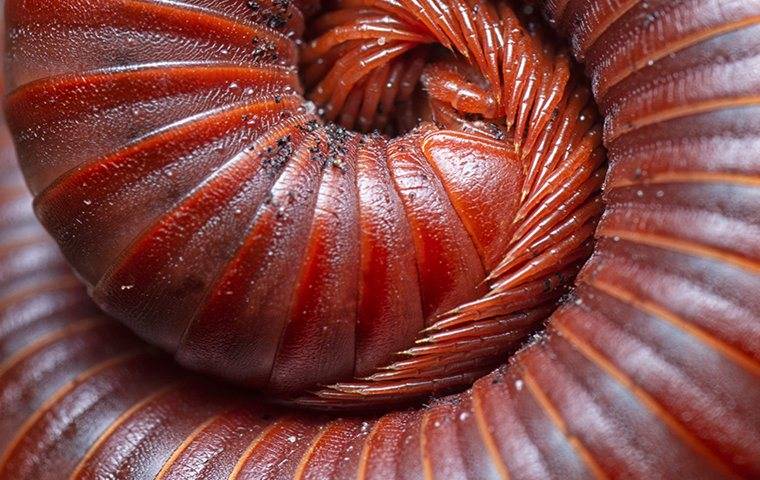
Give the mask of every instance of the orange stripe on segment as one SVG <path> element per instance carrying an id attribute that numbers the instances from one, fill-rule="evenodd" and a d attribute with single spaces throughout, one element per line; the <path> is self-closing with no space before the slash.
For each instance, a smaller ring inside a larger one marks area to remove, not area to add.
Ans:
<path id="1" fill-rule="evenodd" d="M 602 227 L 597 232 L 598 235 L 610 238 L 617 238 L 637 243 L 663 248 L 669 250 L 712 259 L 727 263 L 748 271 L 755 274 L 760 274 L 760 263 L 735 254 L 729 253 L 723 250 L 688 241 L 651 233 L 640 233 L 623 230 L 610 230 Z"/>
<path id="2" fill-rule="evenodd" d="M 423 469 L 423 475 L 425 480 L 434 480 L 433 468 L 428 453 L 428 445 L 426 432 L 431 410 L 427 410 L 422 416 L 420 420 L 420 449 L 421 461 Z"/>
<path id="3" fill-rule="evenodd" d="M 153 352 L 146 347 L 142 347 L 137 350 L 133 350 L 116 357 L 113 357 L 100 363 L 81 373 L 60 388 L 36 410 L 26 420 L 18 430 L 12 441 L 8 444 L 8 448 L 0 459 L 0 473 L 4 469 L 7 462 L 18 445 L 25 437 L 27 432 L 35 425 L 37 421 L 55 405 L 59 401 L 80 384 L 107 369 L 126 362 L 140 356 Z"/>
<path id="4" fill-rule="evenodd" d="M 636 297 L 633 293 L 605 282 L 594 279 L 588 283 L 603 292 L 645 313 L 662 319 L 693 336 L 714 349 L 755 376 L 760 376 L 760 363 L 732 346 L 724 342 L 690 322 L 685 320 L 662 306 L 650 301 Z"/>
<path id="5" fill-rule="evenodd" d="M 627 64 L 627 68 L 613 76 L 610 80 L 602 79 L 603 83 L 597 94 L 597 98 L 604 98 L 605 94 L 614 86 L 630 75 L 673 53 L 687 48 L 717 36 L 751 26 L 760 22 L 760 16 L 753 16 L 734 22 L 726 23 L 704 31 L 700 31 L 667 43 L 664 47 L 653 51 L 644 57 Z"/>
<path id="6" fill-rule="evenodd" d="M 620 188 L 634 186 L 643 186 L 653 184 L 687 184 L 710 183 L 731 184 L 751 186 L 760 186 L 760 176 L 718 172 L 686 171 L 676 171 L 674 172 L 666 172 L 654 174 L 645 179 L 638 180 L 630 179 L 623 179 L 611 182 L 608 187 L 609 190 L 616 188 Z"/>
<path id="7" fill-rule="evenodd" d="M 760 104 L 760 96 L 754 95 L 746 95 L 748 96 L 730 97 L 706 100 L 683 105 L 676 106 L 646 115 L 640 115 L 626 123 L 625 126 L 614 127 L 607 139 L 607 144 L 612 144 L 616 139 L 629 132 L 654 124 L 698 114 L 724 109 L 755 105 Z"/>
<path id="8" fill-rule="evenodd" d="M 246 449 L 238 460 L 238 461 L 228 476 L 228 480 L 237 480 L 243 468 L 253 452 L 260 443 L 264 439 L 272 432 L 272 430 L 286 421 L 291 420 L 291 417 L 284 417 L 277 420 L 267 427 L 262 430 Z"/>
<path id="9" fill-rule="evenodd" d="M 739 478 L 736 474 L 717 456 L 693 434 L 663 407 L 647 392 L 635 384 L 632 379 L 619 369 L 609 360 L 569 329 L 559 316 L 552 324 L 556 331 L 561 335 L 583 355 L 594 363 L 619 383 L 629 390 L 636 398 L 665 424 L 693 450 L 705 458 L 721 472 L 729 478 Z"/>
<path id="10" fill-rule="evenodd" d="M 163 480 L 169 472 L 178 458 L 199 435 L 210 425 L 224 415 L 225 411 L 212 416 L 198 426 L 194 431 L 189 434 L 166 461 L 157 475 L 156 475 L 155 480 Z"/>
<path id="11" fill-rule="evenodd" d="M 488 451 L 489 455 L 501 478 L 505 480 L 510 480 L 510 476 L 509 471 L 498 449 L 494 438 L 488 427 L 488 423 L 485 419 L 480 397 L 478 394 L 479 390 L 477 384 L 472 390 L 471 398 L 472 402 L 473 412 L 480 435 L 484 442 Z"/>
<path id="12" fill-rule="evenodd" d="M 587 466 L 596 479 L 605 479 L 610 478 L 582 442 L 574 435 L 570 433 L 566 423 L 562 417 L 558 409 L 553 405 L 545 392 L 540 387 L 536 381 L 526 368 L 523 374 L 523 379 L 530 392 L 555 426 L 561 431 L 571 445 L 576 451 Z"/>
<path id="13" fill-rule="evenodd" d="M 319 432 L 314 437 L 310 445 L 302 457 L 296 470 L 293 476 L 294 480 L 303 480 L 309 460 L 315 453 L 318 443 L 330 429 L 330 426 L 339 421 L 339 420 L 328 423 L 320 428 Z"/>
<path id="14" fill-rule="evenodd" d="M 90 447 L 75 468 L 69 478 L 72 479 L 79 477 L 86 464 L 94 455 L 110 436 L 129 418 L 148 404 L 172 391 L 176 390 L 181 385 L 187 383 L 187 381 L 176 381 L 154 392 L 132 406 L 119 416 L 98 438 Z"/>
<path id="15" fill-rule="evenodd" d="M 366 438 L 359 459 L 359 465 L 357 471 L 357 480 L 366 480 L 367 471 L 369 464 L 370 445 L 378 431 L 383 429 L 378 427 L 384 423 L 388 423 L 390 417 L 387 416 L 380 419 L 373 425 Z"/>
<path id="16" fill-rule="evenodd" d="M 64 328 L 52 331 L 34 340 L 34 341 L 4 360 L 0 362 L 0 377 L 15 365 L 49 345 L 73 335 L 87 331 L 108 323 L 103 319 L 97 319 L 90 318 L 81 320 L 69 325 Z"/>
<path id="17" fill-rule="evenodd" d="M 584 43 L 581 54 L 584 55 L 607 30 L 610 26 L 627 13 L 631 9 L 639 3 L 639 0 L 628 0 L 628 2 L 621 5 L 617 11 L 613 11 L 612 14 L 605 16 L 604 20 L 598 24 L 596 28 L 591 31 L 588 38 Z"/>

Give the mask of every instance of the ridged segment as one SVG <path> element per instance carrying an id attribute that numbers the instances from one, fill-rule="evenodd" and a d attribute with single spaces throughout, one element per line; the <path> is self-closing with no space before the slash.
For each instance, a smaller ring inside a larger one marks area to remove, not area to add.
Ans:
<path id="1" fill-rule="evenodd" d="M 657 245 L 640 238 L 607 237 L 603 229 L 591 261 L 582 271 L 574 297 L 551 317 L 547 334 L 536 339 L 501 369 L 477 381 L 469 392 L 435 401 L 427 407 L 368 418 L 367 423 L 282 412 L 254 404 L 243 406 L 248 413 L 230 422 L 246 433 L 207 437 L 202 434 L 231 412 L 230 397 L 221 388 L 190 381 L 209 402 L 181 423 L 173 440 L 156 449 L 149 441 L 141 459 L 127 456 L 121 471 L 167 472 L 183 464 L 184 453 L 207 446 L 221 452 L 208 463 L 220 468 L 220 478 L 267 474 L 289 476 L 298 471 L 327 471 L 336 478 L 516 478 L 584 478 L 625 476 L 643 478 L 753 478 L 759 476 L 757 442 L 760 432 L 755 406 L 759 395 L 757 370 L 758 276 L 742 253 L 746 247 L 719 239 L 694 237 L 692 223 L 708 218 L 755 226 L 757 164 L 752 146 L 757 108 L 753 106 L 697 114 L 623 134 L 612 144 L 607 196 L 612 204 L 603 221 L 635 226 L 640 215 L 683 205 L 693 207 L 694 219 L 674 226 L 660 217 L 650 225 L 670 229 L 669 240 Z M 0 439 L 15 435 L 19 426 L 54 395 L 50 390 L 71 388 L 74 376 L 103 362 L 92 359 L 86 366 L 67 362 L 58 365 L 68 379 L 62 387 L 46 388 L 46 381 L 31 383 L 37 399 L 27 411 L 21 401 L 4 410 L 19 418 L 12 427 L 0 422 Z M 40 475 L 27 478 L 60 478 L 48 450 L 34 443 L 12 455 L 3 440 L 0 469 L 9 469 L 17 458 L 32 459 Z M 63 273 L 33 263 L 0 276 L 4 293 L 22 287 L 32 293 L 45 271 L 57 282 Z M 29 324 L 38 324 L 39 334 L 2 353 L 1 363 L 48 335 L 63 335 L 61 321 L 42 315 L 29 317 Z M 18 178 L 6 162 L 2 170 L 3 198 L 14 205 L 29 205 Z M 16 208 L 15 220 L 39 239 L 24 248 L 56 248 L 31 221 L 30 210 Z M 112 324 L 108 328 L 112 359 L 123 353 L 115 344 L 140 345 L 130 334 Z M 121 381 L 129 386 L 159 377 L 151 362 Z M 78 446 L 64 435 L 60 441 L 77 461 L 94 443 Z M 342 447 L 349 458 L 338 470 L 323 460 Z M 44 304 L 57 290 L 46 286 L 30 297 Z M 355 449 L 347 450 L 344 429 L 359 433 Z M 177 392 L 164 392 L 167 407 L 183 402 Z M 82 343 L 67 346 L 73 355 L 96 347 Z M 563 15 L 577 14 L 580 2 L 568 2 Z M 148 393 L 132 403 L 138 411 L 151 400 Z M 742 159 L 721 157 L 721 150 L 746 153 Z M 3 295 L 6 308 L 12 308 L 20 297 Z M 708 254 L 718 248 L 735 253 L 738 257 Z M 4 397 L 13 387 L 0 379 L 0 392 Z M 20 478 L 14 470 L 0 470 L 3 478 Z M 25 370 L 29 376 L 43 368 L 36 363 Z M 682 238 L 699 248 L 678 248 Z M 203 478 L 190 472 L 184 478 Z M 647 189 L 641 197 L 635 189 Z"/>
<path id="2" fill-rule="evenodd" d="M 40 221 L 53 236 L 99 306 L 191 368 L 318 406 L 336 408 L 403 400 L 462 387 L 491 369 L 546 317 L 590 251 L 590 240 L 598 215 L 603 155 L 595 110 L 584 87 L 578 86 L 567 56 L 536 23 L 536 15 L 518 15 L 507 5 L 455 3 L 450 10 L 438 1 L 337 5 L 317 16 L 313 5 L 272 2 L 129 0 L 64 0 L 53 15 L 37 0 L 20 0 L 7 3 L 10 31 L 8 112 Z M 397 138 L 347 131 L 357 122 L 365 130 L 395 124 Z M 451 49 L 447 58 L 431 58 L 433 42 Z M 303 11 L 314 15 L 314 32 L 305 32 Z"/>

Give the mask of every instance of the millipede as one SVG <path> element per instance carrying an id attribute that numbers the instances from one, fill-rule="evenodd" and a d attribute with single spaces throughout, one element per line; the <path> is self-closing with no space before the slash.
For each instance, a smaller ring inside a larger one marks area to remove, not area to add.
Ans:
<path id="1" fill-rule="evenodd" d="M 0 478 L 333 479 L 755 478 L 760 476 L 760 73 L 760 1 L 718 0 L 325 0 L 5 0 L 5 112 L 0 175 Z"/>

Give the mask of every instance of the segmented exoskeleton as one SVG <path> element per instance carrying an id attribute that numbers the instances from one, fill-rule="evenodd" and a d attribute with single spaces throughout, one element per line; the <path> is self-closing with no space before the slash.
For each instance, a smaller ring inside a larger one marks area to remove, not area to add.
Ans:
<path id="1" fill-rule="evenodd" d="M 276 408 L 249 393 L 220 386 L 177 369 L 164 356 L 94 310 L 29 213 L 28 197 L 5 156 L 0 193 L 0 422 L 0 478 L 116 477 L 121 478 L 550 478 L 632 477 L 637 478 L 751 478 L 759 475 L 760 393 L 760 266 L 759 252 L 760 114 L 757 79 L 760 6 L 757 2 L 593 2 L 547 1 L 545 7 L 549 21 L 569 40 L 575 56 L 585 62 L 604 121 L 609 158 L 603 215 L 591 259 L 576 278 L 574 292 L 549 319 L 545 331 L 493 373 L 481 377 L 468 391 L 381 416 L 337 417 Z M 506 122 L 492 121 L 487 92 L 465 116 L 441 82 L 483 88 L 485 77 L 432 51 L 430 77 L 420 76 L 441 111 L 457 121 L 446 142 L 480 142 L 478 148 L 455 150 L 475 153 L 505 147 L 518 166 L 535 157 L 516 152 Z M 376 391 L 362 383 L 357 389 L 326 388 L 301 401 L 345 405 L 411 391 L 412 382 Z M 318 9 L 304 5 L 305 17 L 280 4 L 276 16 L 257 9 L 257 21 L 285 30 L 303 28 Z M 538 251 L 556 235 L 513 241 L 499 263 Z M 53 149 L 58 126 L 39 124 L 38 154 L 68 156 Z M 73 122 L 68 125 L 72 152 L 93 148 L 82 133 L 90 130 Z M 10 36 L 23 48 L 10 49 L 11 60 L 35 56 L 22 34 L 38 35 L 21 28 Z M 526 207 L 533 192 L 516 189 L 519 209 L 542 208 L 557 216 L 562 210 L 545 201 Z M 91 124 L 104 128 L 119 124 L 99 105 Z M 186 8 L 188 3 L 123 1 L 117 5 Z M 50 7 L 25 11 L 43 31 Z M 199 0 L 195 6 L 241 8 L 233 0 Z M 193 51 L 221 51 L 218 34 L 213 41 L 192 43 Z M 344 173 L 352 167 L 328 151 L 328 167 Z M 413 140 L 443 134 L 430 125 L 405 137 Z M 598 200 L 576 210 L 575 218 L 594 218 Z M 364 141 L 397 143 L 399 156 L 410 144 L 373 135 Z M 484 308 L 449 321 L 467 322 L 493 307 Z M 102 98 L 82 86 L 80 103 Z M 560 232 L 577 232 L 577 221 L 552 227 Z M 509 302 L 532 297 L 529 278 L 520 298 L 515 292 Z M 330 126 L 330 138 L 359 136 Z M 53 115 L 51 111 L 32 113 L 16 105 L 18 116 Z M 486 285 L 493 290 L 510 275 L 508 270 Z M 380 115 L 364 116 L 373 129 Z M 429 331 L 432 336 L 451 331 L 446 327 Z M 568 187 L 573 195 L 584 195 L 581 187 Z M 278 69 L 268 68 L 261 75 L 277 75 Z M 198 99 L 187 93 L 188 107 Z M 101 40 L 114 31 L 98 32 Z M 138 287 L 124 282 L 126 292 Z M 183 46 L 175 29 L 172 38 Z"/>
<path id="2" fill-rule="evenodd" d="M 181 3 L 66 0 L 53 11 L 30 0 L 8 4 L 12 35 L 8 111 L 38 216 L 103 308 L 149 340 L 169 350 L 184 365 L 308 403 L 335 408 L 387 403 L 467 385 L 493 368 L 546 319 L 592 249 L 591 238 L 602 207 L 599 192 L 604 173 L 601 133 L 589 94 L 560 48 L 532 14 L 520 19 L 507 3 L 457 2 L 444 9 L 440 1 L 339 3 L 305 15 L 294 5 L 199 1 Z M 110 34 L 95 34 L 108 24 Z"/>

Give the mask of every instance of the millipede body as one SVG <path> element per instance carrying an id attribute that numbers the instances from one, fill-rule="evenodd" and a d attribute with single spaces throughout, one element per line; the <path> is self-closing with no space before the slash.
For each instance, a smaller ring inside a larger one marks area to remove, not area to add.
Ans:
<path id="1" fill-rule="evenodd" d="M 309 479 L 754 478 L 760 475 L 760 123 L 760 1 L 553 0 L 535 3 L 483 0 L 55 0 L 6 0 L 6 112 L 22 175 L 5 132 L 0 193 L 0 478 L 290 478 Z"/>
<path id="2" fill-rule="evenodd" d="M 465 385 L 493 369 L 546 319 L 591 250 L 592 233 L 600 214 L 604 156 L 596 112 L 578 71 L 573 74 L 567 53 L 533 15 L 504 3 L 455 1 L 442 17 L 440 4 L 346 3 L 316 7 L 286 3 L 89 1 L 62 1 L 53 11 L 35 2 L 8 3 L 7 14 L 14 41 L 10 44 L 8 116 L 38 215 L 101 307 L 145 338 L 171 351 L 181 364 L 299 402 L 331 407 L 396 402 Z"/>

